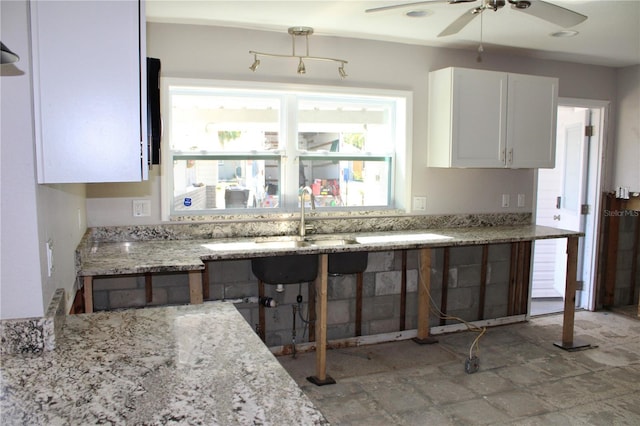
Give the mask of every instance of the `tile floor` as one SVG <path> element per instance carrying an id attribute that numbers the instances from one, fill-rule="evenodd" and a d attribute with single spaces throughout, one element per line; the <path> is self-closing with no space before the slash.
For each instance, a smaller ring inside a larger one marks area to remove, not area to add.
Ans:
<path id="1" fill-rule="evenodd" d="M 307 376 L 315 374 L 315 353 L 298 354 L 295 360 L 290 355 L 278 359 L 333 425 L 548 425 L 640 425 L 640 321 L 612 313 L 576 312 L 575 336 L 597 347 L 577 352 L 568 352 L 551 345 L 561 336 L 562 314 L 537 317 L 529 322 L 490 328 L 480 341 L 480 370 L 473 374 L 464 373 L 464 361 L 476 333 L 467 332 L 436 336 L 440 343 L 422 346 L 406 341 L 327 351 L 328 374 L 338 381 L 335 385 L 317 387 L 306 380 Z"/>

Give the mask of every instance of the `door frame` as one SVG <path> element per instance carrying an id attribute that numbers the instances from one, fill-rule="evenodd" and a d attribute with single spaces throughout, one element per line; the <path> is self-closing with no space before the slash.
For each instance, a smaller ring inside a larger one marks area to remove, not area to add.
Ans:
<path id="1" fill-rule="evenodd" d="M 606 164 L 606 145 L 608 147 L 610 102 L 606 101 L 574 98 L 567 98 L 559 97 L 558 102 L 558 107 L 578 107 L 591 109 L 592 115 L 591 123 L 594 128 L 594 134 L 589 145 L 588 158 L 587 197 L 585 201 L 590 207 L 585 219 L 585 237 L 580 239 L 580 247 L 583 251 L 583 261 L 579 268 L 577 277 L 579 281 L 584 281 L 584 287 L 576 293 L 576 306 L 591 311 L 595 310 L 596 295 L 597 249 L 599 242 L 598 228 L 601 218 L 600 206 L 602 195 Z M 534 222 L 537 209 L 538 177 L 538 169 L 534 169 L 534 184 L 532 212 Z M 531 290 L 530 288 L 529 301 L 529 309 L 531 302 Z M 533 272 L 533 263 L 530 268 Z M 532 256 L 531 262 L 535 261 Z"/>

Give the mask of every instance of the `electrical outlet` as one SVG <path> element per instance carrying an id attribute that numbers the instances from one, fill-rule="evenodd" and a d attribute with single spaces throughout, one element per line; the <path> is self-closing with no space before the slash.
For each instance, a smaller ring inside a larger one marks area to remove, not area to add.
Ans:
<path id="1" fill-rule="evenodd" d="M 422 211 L 426 210 L 426 197 L 413 197 L 413 210 L 416 211 Z"/>
<path id="2" fill-rule="evenodd" d="M 525 194 L 518 194 L 517 205 L 519 207 L 525 207 Z"/>
<path id="3" fill-rule="evenodd" d="M 475 355 L 471 357 L 467 357 L 465 361 L 465 371 L 467 374 L 471 374 L 477 372 L 479 369 L 479 358 Z"/>
<path id="4" fill-rule="evenodd" d="M 509 207 L 510 201 L 510 195 L 508 194 L 502 194 L 502 207 L 505 208 Z"/>
<path id="5" fill-rule="evenodd" d="M 144 199 L 142 200 L 133 200 L 132 206 L 133 208 L 133 217 L 151 216 L 151 201 Z"/>

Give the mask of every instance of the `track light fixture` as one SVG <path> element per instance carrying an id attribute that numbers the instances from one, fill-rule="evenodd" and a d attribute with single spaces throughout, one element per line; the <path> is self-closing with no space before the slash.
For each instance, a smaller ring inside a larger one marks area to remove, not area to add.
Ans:
<path id="1" fill-rule="evenodd" d="M 344 68 L 348 61 L 341 59 L 325 57 L 317 57 L 309 55 L 309 36 L 314 32 L 313 28 L 307 27 L 289 27 L 288 32 L 292 38 L 292 54 L 288 55 L 284 54 L 280 54 L 261 52 L 251 50 L 248 52 L 254 56 L 254 62 L 249 68 L 250 70 L 255 72 L 260 63 L 259 56 L 281 58 L 298 58 L 297 74 L 306 74 L 306 69 L 304 61 L 314 60 L 317 61 L 326 61 L 339 63 L 338 71 L 339 75 L 342 79 L 346 78 L 347 74 Z M 298 54 L 296 52 L 296 37 L 305 37 L 306 47 L 306 51 L 304 55 Z"/>

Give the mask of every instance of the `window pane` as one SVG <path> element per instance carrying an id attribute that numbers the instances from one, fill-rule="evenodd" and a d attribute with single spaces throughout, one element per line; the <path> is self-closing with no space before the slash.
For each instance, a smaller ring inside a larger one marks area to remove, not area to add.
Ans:
<path id="1" fill-rule="evenodd" d="M 232 157 L 211 159 L 196 159 L 190 158 L 180 159 L 174 158 L 174 199 L 173 208 L 174 212 L 232 209 L 278 208 L 279 194 L 280 164 L 279 159 L 256 159 L 236 158 Z"/>
<path id="2" fill-rule="evenodd" d="M 391 159 L 387 158 L 367 159 L 332 160 L 331 158 L 313 159 L 305 159 L 301 160 L 300 177 L 300 186 L 310 186 L 314 195 L 317 207 L 342 207 L 387 206 L 389 202 L 390 168 Z"/>
<path id="3" fill-rule="evenodd" d="M 213 152 L 235 152 L 266 151 L 278 149 L 279 111 L 280 100 L 272 96 L 256 96 L 234 95 L 222 91 L 216 92 L 206 88 L 188 90 L 183 88 L 171 88 L 171 122 L 170 133 L 171 147 L 172 151 L 190 152 L 198 151 Z"/>

